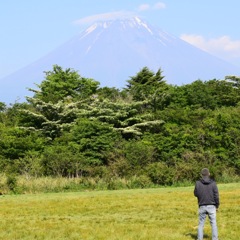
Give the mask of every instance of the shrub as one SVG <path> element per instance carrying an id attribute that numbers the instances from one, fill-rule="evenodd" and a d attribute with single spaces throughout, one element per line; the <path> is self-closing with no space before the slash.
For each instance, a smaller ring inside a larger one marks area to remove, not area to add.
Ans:
<path id="1" fill-rule="evenodd" d="M 17 187 L 17 179 L 15 175 L 8 175 L 6 181 L 7 186 L 10 191 L 16 193 Z"/>
<path id="2" fill-rule="evenodd" d="M 149 176 L 145 175 L 141 175 L 139 176 L 134 176 L 129 179 L 128 187 L 131 189 L 138 188 L 148 188 L 153 186 L 154 185 Z"/>
<path id="3" fill-rule="evenodd" d="M 167 166 L 167 164 L 161 162 L 157 162 L 155 163 L 149 164 L 146 169 L 147 169 L 148 175 L 151 180 L 154 184 L 163 185 L 172 185 L 174 182 L 174 168 L 171 168 Z"/>

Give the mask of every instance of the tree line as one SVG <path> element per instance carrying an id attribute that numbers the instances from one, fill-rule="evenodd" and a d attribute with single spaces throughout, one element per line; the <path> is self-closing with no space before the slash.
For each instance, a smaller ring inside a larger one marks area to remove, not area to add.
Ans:
<path id="1" fill-rule="evenodd" d="M 0 168 L 2 173 L 40 177 L 44 176 L 76 178 L 98 178 L 105 179 L 138 177 L 144 182 L 159 185 L 171 185 L 179 182 L 194 181 L 199 177 L 199 169 L 208 166 L 215 177 L 226 181 L 240 175 L 240 78 L 235 76 L 227 76 L 223 79 L 214 79 L 206 81 L 196 80 L 192 83 L 179 86 L 172 85 L 167 83 L 160 68 L 156 73 L 144 66 L 135 76 L 130 77 L 123 89 L 100 87 L 100 83 L 93 79 L 83 77 L 73 69 L 65 69 L 55 64 L 52 70 L 45 72 L 45 79 L 33 89 L 28 90 L 34 93 L 32 97 L 26 97 L 26 102 L 7 105 L 0 101 Z"/>

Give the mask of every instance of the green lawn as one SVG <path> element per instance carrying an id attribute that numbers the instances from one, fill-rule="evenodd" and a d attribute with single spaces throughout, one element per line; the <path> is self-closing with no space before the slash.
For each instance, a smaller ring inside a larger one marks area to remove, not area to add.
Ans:
<path id="1" fill-rule="evenodd" d="M 63 239 L 112 240 L 132 240 L 147 239 L 152 240 L 156 239 L 161 240 L 191 240 L 196 239 L 197 225 L 198 220 L 197 211 L 197 203 L 196 199 L 193 195 L 193 187 L 180 187 L 178 188 L 167 188 L 113 191 L 101 191 L 70 193 L 61 193 L 18 195 L 2 195 L 0 198 L 0 239 L 9 240 L 41 239 L 46 240 L 52 239 L 59 240 Z M 231 240 L 239 240 L 240 233 L 239 229 L 240 215 L 240 183 L 236 184 L 219 184 L 220 197 L 221 203 L 218 215 L 218 223 L 220 239 Z M 211 239 L 211 229 L 208 220 L 205 227 L 205 239 Z"/>

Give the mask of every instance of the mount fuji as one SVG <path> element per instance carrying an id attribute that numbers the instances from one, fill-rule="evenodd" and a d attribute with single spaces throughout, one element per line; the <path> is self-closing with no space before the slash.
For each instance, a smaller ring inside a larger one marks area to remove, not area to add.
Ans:
<path id="1" fill-rule="evenodd" d="M 0 79 L 0 101 L 7 103 L 13 103 L 14 101 L 23 102 L 26 96 L 32 95 L 26 88 L 36 88 L 35 84 L 41 83 L 45 76 L 44 71 L 52 70 L 52 65 L 57 64 L 64 68 L 71 68 L 78 71 L 81 77 L 92 78 L 100 82 L 101 87 L 105 86 L 112 87 L 121 88 L 125 87 L 127 81 L 144 67 L 148 67 L 151 71 L 156 71 L 160 68 L 163 72 L 166 82 L 170 84 L 179 85 L 190 83 L 198 79 L 204 80 L 217 79 L 223 79 L 228 75 L 240 75 L 240 68 L 233 65 L 191 45 L 188 43 L 166 32 L 149 25 L 149 24 L 137 17 L 131 18 L 121 19 L 108 21 L 96 22 L 85 30 L 48 54 L 35 62 L 19 70 L 4 78 Z"/>

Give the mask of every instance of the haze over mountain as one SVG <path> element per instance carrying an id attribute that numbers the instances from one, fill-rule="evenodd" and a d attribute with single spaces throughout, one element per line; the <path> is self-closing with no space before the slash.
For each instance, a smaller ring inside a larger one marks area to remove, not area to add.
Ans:
<path id="1" fill-rule="evenodd" d="M 157 71 L 160 67 L 168 84 L 180 85 L 190 83 L 198 79 L 204 80 L 217 79 L 223 79 L 227 75 L 240 75 L 240 69 L 229 63 L 205 52 L 170 34 L 154 27 L 137 17 L 99 22 L 92 25 L 84 31 L 37 61 L 0 80 L 0 101 L 8 103 L 21 102 L 25 101 L 25 96 L 30 96 L 33 94 L 26 89 L 30 87 L 36 88 L 35 83 L 40 83 L 45 77 L 44 71 L 49 71 L 55 63 L 65 68 L 71 68 L 78 71 L 82 77 L 92 78 L 100 82 L 101 86 L 124 88 L 128 80 L 144 67 L 147 66 L 150 70 Z"/>

